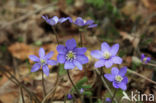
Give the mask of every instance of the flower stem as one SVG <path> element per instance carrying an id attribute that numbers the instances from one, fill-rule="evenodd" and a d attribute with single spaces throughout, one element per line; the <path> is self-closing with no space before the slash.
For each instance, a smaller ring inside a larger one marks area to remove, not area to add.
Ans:
<path id="1" fill-rule="evenodd" d="M 52 88 L 47 94 L 44 98 L 41 103 L 45 103 L 48 97 L 51 95 L 51 100 L 52 98 L 51 102 L 53 99 L 53 97 L 55 93 L 56 89 L 59 84 L 59 69 L 58 67 L 57 74 L 57 78 L 55 83 L 55 87 Z"/>
<path id="2" fill-rule="evenodd" d="M 151 66 L 156 67 L 156 64 L 148 63 L 147 64 L 143 63 L 144 65 L 148 65 Z"/>
<path id="3" fill-rule="evenodd" d="M 84 103 L 83 99 L 79 91 L 73 82 L 70 76 L 69 71 L 70 70 L 67 70 L 67 74 L 70 81 L 77 93 L 80 97 L 81 103 Z"/>
<path id="4" fill-rule="evenodd" d="M 42 69 L 42 81 L 43 93 L 43 97 L 47 96 L 46 95 L 46 91 L 44 81 L 44 74 Z"/>
<path id="5" fill-rule="evenodd" d="M 67 74 L 70 81 L 72 85 L 76 91 L 79 96 L 80 94 L 77 88 L 73 82 L 70 76 L 69 71 L 70 70 L 67 70 Z"/>
<path id="6" fill-rule="evenodd" d="M 118 89 L 115 89 L 113 96 L 111 100 L 111 103 L 113 103 L 113 101 L 117 92 Z"/>
<path id="7" fill-rule="evenodd" d="M 58 46 L 59 44 L 58 36 L 56 30 L 52 25 L 52 29 L 55 35 Z"/>
<path id="8" fill-rule="evenodd" d="M 83 47 L 83 40 L 81 30 L 79 34 L 80 36 L 80 46 Z"/>
<path id="9" fill-rule="evenodd" d="M 107 89 L 110 95 L 113 96 L 113 94 L 106 81 L 105 80 L 103 75 L 101 76 L 100 76 L 104 85 Z M 100 75 L 100 71 L 96 69 L 95 69 L 98 75 Z M 119 103 L 118 102 L 115 97 L 115 103 Z"/>

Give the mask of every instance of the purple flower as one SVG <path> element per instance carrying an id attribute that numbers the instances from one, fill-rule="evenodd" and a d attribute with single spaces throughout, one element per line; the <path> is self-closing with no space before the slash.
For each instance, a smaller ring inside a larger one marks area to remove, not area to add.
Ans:
<path id="1" fill-rule="evenodd" d="M 42 66 L 44 74 L 48 76 L 49 74 L 49 70 L 48 65 L 55 65 L 58 63 L 56 61 L 52 60 L 49 59 L 52 57 L 53 53 L 53 51 L 49 52 L 46 56 L 45 54 L 45 50 L 42 48 L 40 48 L 39 51 L 39 57 L 40 55 L 39 59 L 38 57 L 34 55 L 30 55 L 29 57 L 32 61 L 36 62 L 32 67 L 31 72 L 35 72 L 38 71 Z"/>
<path id="2" fill-rule="evenodd" d="M 69 16 L 68 19 L 72 24 L 72 22 L 78 26 L 82 27 L 83 26 L 88 26 L 88 28 L 93 28 L 97 26 L 97 25 L 96 23 L 95 25 L 93 20 L 88 20 L 86 21 L 84 20 L 80 17 L 78 17 L 74 22 Z"/>
<path id="3" fill-rule="evenodd" d="M 152 59 L 149 57 L 145 57 L 145 55 L 143 54 L 141 54 L 141 61 L 146 64 Z"/>
<path id="4" fill-rule="evenodd" d="M 121 88 L 122 90 L 126 90 L 127 88 L 126 84 L 128 83 L 128 79 L 125 75 L 127 71 L 127 67 L 124 67 L 119 70 L 117 69 L 119 68 L 113 67 L 111 71 L 111 74 L 105 74 L 104 77 L 109 80 L 109 81 L 113 83 L 113 87 L 116 88 Z"/>
<path id="5" fill-rule="evenodd" d="M 85 47 L 79 48 L 76 47 L 77 45 L 75 40 L 73 39 L 68 40 L 66 42 L 66 46 L 62 45 L 58 45 L 57 48 L 58 53 L 59 53 L 57 57 L 57 61 L 62 64 L 64 64 L 64 68 L 67 69 L 72 69 L 76 67 L 74 66 L 78 67 L 79 70 L 82 70 L 83 66 L 82 68 L 82 64 L 84 64 L 88 63 L 88 59 L 85 55 L 84 53 L 85 53 L 87 49 Z"/>
<path id="6" fill-rule="evenodd" d="M 116 44 L 111 47 L 105 42 L 104 41 L 101 45 L 101 50 L 102 51 L 98 50 L 91 51 L 91 55 L 95 58 L 100 60 L 96 62 L 94 66 L 97 68 L 99 68 L 105 66 L 106 68 L 110 68 L 113 64 L 121 64 L 122 63 L 122 59 L 118 56 L 116 56 L 117 53 L 119 49 L 119 44 Z"/>
<path id="7" fill-rule="evenodd" d="M 49 18 L 46 16 L 42 16 L 42 17 L 49 25 L 53 26 L 57 24 L 58 23 L 62 23 L 68 20 L 68 18 L 64 17 L 60 18 L 60 20 L 57 16 L 51 17 L 53 18 Z"/>
<path id="8" fill-rule="evenodd" d="M 106 98 L 105 102 L 107 103 L 111 103 L 111 99 L 110 98 Z"/>
<path id="9" fill-rule="evenodd" d="M 68 94 L 67 97 L 68 99 L 72 99 L 72 95 L 70 94 Z"/>
<path id="10" fill-rule="evenodd" d="M 68 17 L 63 17 L 58 20 L 60 21 L 58 22 L 63 23 L 68 20 Z"/>
<path id="11" fill-rule="evenodd" d="M 81 95 L 84 91 L 84 89 L 82 87 L 80 90 Z"/>

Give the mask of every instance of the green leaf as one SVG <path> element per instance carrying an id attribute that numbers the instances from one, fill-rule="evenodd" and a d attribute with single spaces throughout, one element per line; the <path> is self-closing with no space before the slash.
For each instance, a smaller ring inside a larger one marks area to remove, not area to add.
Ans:
<path id="1" fill-rule="evenodd" d="M 88 91 L 84 91 L 83 94 L 83 95 L 90 96 L 92 95 L 92 92 Z"/>
<path id="2" fill-rule="evenodd" d="M 66 0 L 66 3 L 69 5 L 73 4 L 74 1 L 72 0 Z"/>
<path id="3" fill-rule="evenodd" d="M 97 103 L 102 103 L 102 100 L 100 99 L 98 99 Z"/>
<path id="4" fill-rule="evenodd" d="M 84 77 L 76 83 L 76 86 L 79 88 L 81 88 L 84 83 L 88 81 L 88 78 L 86 77 Z"/>
<path id="5" fill-rule="evenodd" d="M 17 41 L 19 42 L 23 42 L 24 40 L 24 38 L 22 37 L 18 37 Z"/>
<path id="6" fill-rule="evenodd" d="M 0 49 L 2 52 L 6 52 L 7 48 L 7 46 L 5 45 L 0 45 Z"/>
<path id="7" fill-rule="evenodd" d="M 92 88 L 92 86 L 88 85 L 82 85 L 81 88 L 88 89 Z"/>
<path id="8" fill-rule="evenodd" d="M 90 4 L 98 8 L 100 8 L 104 6 L 105 2 L 104 0 L 86 0 L 86 3 Z"/>
<path id="9" fill-rule="evenodd" d="M 60 64 L 59 67 L 59 76 L 61 76 L 67 74 L 67 72 L 64 68 L 64 64 Z"/>
<path id="10" fill-rule="evenodd" d="M 37 40 L 34 44 L 37 46 L 41 46 L 42 44 L 42 42 L 38 40 L 38 42 Z"/>

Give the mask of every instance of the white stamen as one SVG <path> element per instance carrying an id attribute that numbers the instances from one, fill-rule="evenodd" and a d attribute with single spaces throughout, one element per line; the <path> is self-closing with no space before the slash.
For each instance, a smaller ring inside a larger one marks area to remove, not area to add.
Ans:
<path id="1" fill-rule="evenodd" d="M 69 61 L 71 61 L 77 58 L 76 57 L 76 56 L 74 52 L 73 51 L 69 51 L 66 55 L 66 59 Z"/>
<path id="2" fill-rule="evenodd" d="M 117 82 L 121 82 L 123 79 L 124 78 L 119 75 L 118 74 L 115 78 L 115 79 Z"/>
<path id="3" fill-rule="evenodd" d="M 109 59 L 111 56 L 111 55 L 107 50 L 106 53 L 105 51 L 103 55 L 105 59 Z"/>

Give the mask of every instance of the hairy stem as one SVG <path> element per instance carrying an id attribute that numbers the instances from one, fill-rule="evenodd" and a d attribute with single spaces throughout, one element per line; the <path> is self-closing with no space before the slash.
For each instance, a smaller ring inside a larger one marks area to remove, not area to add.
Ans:
<path id="1" fill-rule="evenodd" d="M 85 103 L 83 101 L 83 99 L 79 91 L 73 82 L 70 76 L 69 71 L 70 70 L 67 70 L 67 74 L 70 81 L 77 93 L 80 97 L 81 103 Z"/>
<path id="2" fill-rule="evenodd" d="M 80 36 L 80 46 L 83 47 L 83 40 L 81 30 L 79 34 Z"/>
<path id="3" fill-rule="evenodd" d="M 44 82 L 45 82 L 44 78 L 44 74 L 42 69 L 42 81 L 43 93 L 43 97 L 47 96 L 46 95 L 46 91 Z"/>
<path id="4" fill-rule="evenodd" d="M 67 70 L 67 74 L 70 81 L 72 85 L 76 91 L 79 96 L 80 94 L 77 88 L 73 82 L 70 76 L 69 71 L 70 70 Z"/>
<path id="5" fill-rule="evenodd" d="M 113 96 L 113 94 L 106 81 L 105 80 L 103 75 L 101 76 L 100 76 L 102 80 L 103 83 L 107 89 L 110 95 Z M 99 70 L 95 69 L 98 75 L 100 75 L 100 74 Z M 114 100 L 115 98 L 115 103 L 118 103 L 117 99 L 115 97 Z"/>
<path id="6" fill-rule="evenodd" d="M 115 89 L 113 96 L 111 100 L 111 103 L 113 103 L 113 101 L 117 92 L 117 89 Z"/>
<path id="7" fill-rule="evenodd" d="M 57 78 L 55 84 L 56 84 L 55 87 L 50 90 L 44 98 L 41 103 L 45 103 L 47 99 L 50 95 L 52 95 L 51 100 L 52 98 L 51 102 L 53 99 L 53 97 L 55 93 L 57 87 L 59 83 L 59 69 L 58 67 L 57 74 Z"/>
<path id="8" fill-rule="evenodd" d="M 57 33 L 55 28 L 54 27 L 53 25 L 52 28 L 52 29 L 55 35 L 57 43 L 59 46 L 59 42 Z"/>

